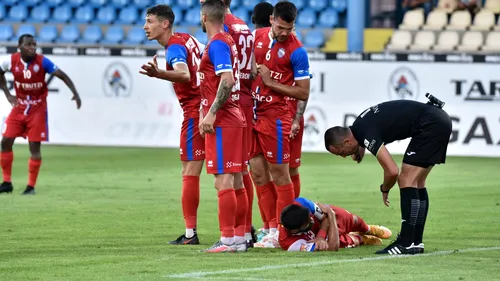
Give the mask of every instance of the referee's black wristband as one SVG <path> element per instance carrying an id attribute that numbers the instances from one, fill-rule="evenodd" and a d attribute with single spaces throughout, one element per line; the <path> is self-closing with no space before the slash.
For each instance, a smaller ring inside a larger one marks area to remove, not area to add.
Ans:
<path id="1" fill-rule="evenodd" d="M 383 184 L 381 184 L 380 187 L 380 191 L 383 193 L 389 193 L 389 191 L 384 191 L 382 190 Z"/>

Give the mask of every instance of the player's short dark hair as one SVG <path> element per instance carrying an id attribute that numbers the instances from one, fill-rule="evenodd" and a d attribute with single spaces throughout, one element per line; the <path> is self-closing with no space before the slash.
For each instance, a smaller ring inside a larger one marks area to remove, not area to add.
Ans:
<path id="1" fill-rule="evenodd" d="M 285 1 L 279 1 L 274 7 L 273 11 L 273 15 L 275 18 L 279 18 L 284 21 L 288 23 L 290 23 L 294 22 L 297 17 L 297 13 L 298 13 L 296 6 L 291 2 Z"/>
<path id="2" fill-rule="evenodd" d="M 225 14 L 226 8 L 222 0 L 207 0 L 202 4 L 201 8 L 203 13 L 207 16 L 209 21 L 223 23 L 224 21 Z"/>
<path id="3" fill-rule="evenodd" d="M 273 5 L 267 2 L 261 2 L 254 7 L 252 17 L 252 23 L 258 28 L 271 26 L 269 19 L 269 18 L 273 13 L 273 9 L 274 9 Z"/>
<path id="4" fill-rule="evenodd" d="M 146 12 L 146 15 L 154 15 L 164 20 L 168 20 L 170 23 L 170 27 L 172 27 L 174 23 L 175 19 L 175 15 L 173 11 L 170 6 L 161 4 L 163 5 L 158 5 L 148 8 Z"/>
<path id="5" fill-rule="evenodd" d="M 347 128 L 339 126 L 329 128 L 324 135 L 325 147 L 328 152 L 329 150 L 330 145 L 331 146 L 338 147 L 342 144 L 342 142 L 349 134 L 349 128 Z"/>
<path id="6" fill-rule="evenodd" d="M 226 8 L 229 8 L 231 4 L 232 0 L 222 0 Z"/>
<path id="7" fill-rule="evenodd" d="M 19 37 L 18 41 L 18 45 L 19 47 L 22 43 L 23 44 L 25 38 L 29 38 L 33 39 L 34 37 L 33 35 L 29 34 L 23 34 Z"/>
<path id="8" fill-rule="evenodd" d="M 286 229 L 290 230 L 294 230 L 299 229 L 303 226 L 310 221 L 310 214 L 308 209 L 302 206 L 295 204 L 291 204 L 284 208 L 281 213 L 280 220 L 281 218 L 281 223 Z"/>

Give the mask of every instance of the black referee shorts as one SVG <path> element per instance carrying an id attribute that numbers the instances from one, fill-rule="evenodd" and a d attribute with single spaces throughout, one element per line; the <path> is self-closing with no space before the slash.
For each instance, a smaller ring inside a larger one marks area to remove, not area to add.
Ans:
<path id="1" fill-rule="evenodd" d="M 427 168 L 436 164 L 444 164 L 446 159 L 447 148 L 450 138 L 452 130 L 452 124 L 449 115 L 443 110 L 432 105 L 428 105 L 428 109 L 422 112 L 419 117 L 418 123 L 414 132 L 403 159 L 403 163 L 420 167 Z"/>

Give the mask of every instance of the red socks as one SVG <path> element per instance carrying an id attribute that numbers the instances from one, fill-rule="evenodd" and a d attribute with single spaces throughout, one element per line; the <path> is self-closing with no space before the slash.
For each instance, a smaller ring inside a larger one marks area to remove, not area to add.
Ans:
<path id="1" fill-rule="evenodd" d="M 294 188 L 293 183 L 292 183 L 282 186 L 276 186 L 277 193 L 276 212 L 277 224 L 281 223 L 280 222 L 280 219 L 281 211 L 287 206 L 293 203 L 295 198 L 294 195 Z"/>
<path id="2" fill-rule="evenodd" d="M 259 201 L 265 216 L 266 220 L 269 224 L 269 228 L 277 228 L 276 211 L 276 205 L 277 197 L 275 191 L 275 187 L 273 182 L 270 182 L 262 186 L 257 187 L 257 191 L 260 195 L 260 199 Z"/>
<path id="3" fill-rule="evenodd" d="M 247 198 L 247 206 L 248 206 L 245 225 L 246 225 L 245 233 L 249 233 L 251 232 L 252 220 L 252 210 L 254 195 L 253 183 L 249 174 L 244 174 L 243 177 L 243 181 L 246 192 Z"/>
<path id="4" fill-rule="evenodd" d="M 13 152 L 2 152 L 0 155 L 1 161 L 0 159 L 1 164 L 3 177 L 3 181 L 7 182 L 11 182 L 12 167 L 13 159 Z M 28 186 L 36 187 L 37 179 L 39 172 L 42 160 L 40 159 L 34 159 L 30 158 L 28 162 Z"/>
<path id="5" fill-rule="evenodd" d="M 28 164 L 28 186 L 35 187 L 36 185 L 37 179 L 39 172 L 42 160 L 40 159 L 34 159 L 30 158 Z"/>
<path id="6" fill-rule="evenodd" d="M 235 190 L 235 194 L 237 203 L 236 207 L 235 228 L 235 236 L 245 237 L 246 228 L 247 214 L 249 206 L 248 205 L 248 200 L 247 193 L 245 188 L 241 189 Z"/>
<path id="7" fill-rule="evenodd" d="M 261 200 L 260 194 L 261 194 L 257 188 L 257 191 L 258 205 L 261 217 L 263 224 L 263 228 L 265 229 L 269 229 L 269 224 L 268 220 L 265 215 L 265 210 L 264 212 L 263 206 Z"/>
<path id="8" fill-rule="evenodd" d="M 234 237 L 235 231 L 234 227 L 235 225 L 235 215 L 237 208 L 237 201 L 235 191 L 234 189 L 227 189 L 218 192 L 218 210 L 219 226 L 221 231 L 222 237 Z"/>
<path id="9" fill-rule="evenodd" d="M 199 205 L 200 195 L 199 180 L 199 176 L 184 175 L 183 177 L 181 198 L 183 215 L 184 217 L 186 229 L 195 229 L 197 224 L 197 210 Z"/>
<path id="10" fill-rule="evenodd" d="M 292 175 L 291 178 L 292 182 L 294 186 L 294 194 L 295 198 L 298 198 L 300 195 L 301 186 L 300 183 L 300 175 L 298 174 L 296 175 Z"/>
<path id="11" fill-rule="evenodd" d="M 3 181 L 6 182 L 11 182 L 12 167 L 13 159 L 13 152 L 1 152 L 0 155 L 0 159 L 3 177 Z"/>

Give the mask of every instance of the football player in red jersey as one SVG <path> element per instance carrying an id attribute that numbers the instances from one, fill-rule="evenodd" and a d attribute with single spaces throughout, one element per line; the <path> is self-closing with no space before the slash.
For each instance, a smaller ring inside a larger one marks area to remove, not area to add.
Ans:
<path id="1" fill-rule="evenodd" d="M 265 2 L 261 2 L 254 7 L 252 17 L 252 22 L 255 26 L 256 29 L 267 27 L 271 26 L 269 19 L 273 11 L 273 7 L 271 3 Z M 257 235 L 257 241 L 259 241 L 269 233 L 269 219 L 266 218 L 264 210 L 262 204 L 259 191 L 257 192 L 257 196 L 259 209 L 262 221 L 263 221 L 263 227 L 259 231 Z M 255 38 L 255 29 L 252 33 Z M 254 99 L 254 109 L 256 104 Z M 272 185 L 273 189 L 276 186 Z"/>
<path id="2" fill-rule="evenodd" d="M 36 39 L 31 35 L 25 34 L 20 36 L 18 43 L 19 52 L 13 54 L 6 60 L 1 63 L 0 70 L 0 87 L 4 92 L 8 101 L 12 104 L 13 108 L 6 120 L 1 145 L 1 164 L 3 175 L 3 182 L 0 186 L 0 193 L 5 192 L 10 193 L 13 189 L 11 178 L 13 155 L 12 149 L 16 137 L 27 137 L 29 142 L 29 148 L 31 155 L 28 165 L 28 184 L 23 194 L 35 194 L 35 187 L 42 160 L 41 155 L 41 141 L 49 141 L 47 106 L 46 100 L 48 93 L 47 83 L 45 79 L 46 74 L 51 74 L 61 79 L 71 90 L 78 110 L 81 106 L 81 99 L 71 79 L 51 61 L 46 57 L 36 53 Z M 14 79 L 15 96 L 10 94 L 4 74 L 8 71 L 12 72 Z"/>
<path id="3" fill-rule="evenodd" d="M 293 33 L 297 10 L 293 2 L 281 1 L 274 6 L 273 14 L 270 18 L 271 27 L 256 29 L 254 43 L 254 56 L 255 64 L 253 68 L 255 78 L 252 87 L 252 94 L 257 103 L 256 110 L 256 123 L 254 127 L 254 136 L 252 147 L 250 164 L 253 180 L 256 186 L 266 218 L 269 222 L 270 231 L 267 238 L 273 242 L 268 245 L 277 245 L 277 226 L 280 220 L 277 216 L 284 207 L 292 203 L 295 197 L 294 187 L 290 177 L 289 167 L 290 155 L 290 143 L 289 139 L 292 129 L 293 119 L 286 97 L 295 98 L 304 101 L 308 99 L 310 86 L 309 63 L 307 52 L 301 43 Z M 273 191 L 276 185 L 276 193 Z"/>
<path id="4" fill-rule="evenodd" d="M 203 53 L 198 74 L 201 82 L 200 86 L 202 99 L 200 131 L 205 138 L 207 173 L 215 175 L 215 186 L 218 192 L 219 220 L 219 226 L 222 234 L 220 240 L 205 252 L 223 252 L 246 251 L 247 247 L 244 236 L 245 232 L 248 206 L 248 199 L 243 184 L 242 173 L 245 169 L 245 162 L 248 158 L 246 140 L 246 120 L 239 104 L 240 81 L 238 51 L 232 37 L 224 31 L 225 5 L 219 0 L 207 0 L 201 6 L 201 23 L 203 31 L 206 32 L 209 41 Z"/>
<path id="5" fill-rule="evenodd" d="M 226 10 L 224 21 L 224 31 L 230 34 L 234 41 L 238 50 L 238 54 L 240 77 L 239 104 L 245 115 L 247 126 L 247 130 L 246 134 L 248 147 L 246 149 L 249 153 L 251 144 L 253 121 L 253 101 L 251 95 L 251 86 L 252 82 L 251 77 L 251 58 L 253 46 L 253 35 L 247 24 L 242 20 L 232 14 L 230 8 L 231 0 L 223 0 Z M 256 237 L 252 237 L 255 230 L 252 231 L 252 210 L 254 194 L 252 181 L 248 172 L 248 168 L 245 167 L 243 173 L 243 181 L 247 195 L 249 208 L 247 214 L 245 237 L 251 247 L 253 247 L 253 242 L 256 242 Z M 200 0 L 202 5 L 206 0 Z M 244 166 L 247 166 L 248 158 Z"/>
<path id="6" fill-rule="evenodd" d="M 201 100 L 199 89 L 200 82 L 197 75 L 200 58 L 200 43 L 191 35 L 184 33 L 173 33 L 173 27 L 175 16 L 171 8 L 167 5 L 158 5 L 148 9 L 146 13 L 146 23 L 143 27 L 149 40 L 156 40 L 165 48 L 166 62 L 166 70 L 159 69 L 155 55 L 153 61 L 142 66 L 141 74 L 173 82 L 173 87 L 183 111 L 184 118 L 182 123 L 180 139 L 180 159 L 182 163 L 182 185 L 181 202 L 186 231 L 174 241 L 170 241 L 169 244 L 185 245 L 190 244 L 199 244 L 199 239 L 196 232 L 197 220 L 197 210 L 199 205 L 200 189 L 200 176 L 205 156 L 205 142 L 199 132 L 199 112 Z"/>
<path id="7" fill-rule="evenodd" d="M 281 224 L 279 227 L 279 245 L 283 250 L 292 251 L 304 251 L 308 252 L 317 251 L 337 251 L 341 248 L 349 248 L 356 247 L 360 245 L 382 245 L 382 239 L 387 239 L 391 237 L 392 233 L 389 229 L 383 226 L 373 225 L 369 225 L 360 217 L 340 207 L 318 203 L 315 203 L 308 199 L 299 197 L 295 199 L 294 203 L 284 208 L 281 214 Z"/>
<path id="8" fill-rule="evenodd" d="M 242 20 L 233 15 L 230 10 L 231 0 L 223 0 L 226 8 L 226 13 L 224 23 L 224 31 L 231 35 L 237 47 L 239 57 L 240 85 L 240 96 L 239 103 L 245 115 L 247 124 L 247 130 L 246 134 L 247 140 L 247 148 L 246 150 L 249 154 L 252 139 L 253 119 L 253 101 L 251 95 L 251 69 L 253 42 L 253 35 L 247 24 Z M 253 184 L 246 166 L 243 172 L 243 182 L 247 193 L 248 201 L 248 208 L 245 234 L 245 238 L 253 248 L 253 242 L 256 242 L 256 237 L 252 237 L 252 211 L 254 194 L 253 189 Z M 248 165 L 248 159 L 246 159 L 246 165 Z"/>

